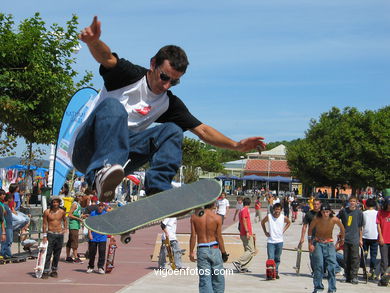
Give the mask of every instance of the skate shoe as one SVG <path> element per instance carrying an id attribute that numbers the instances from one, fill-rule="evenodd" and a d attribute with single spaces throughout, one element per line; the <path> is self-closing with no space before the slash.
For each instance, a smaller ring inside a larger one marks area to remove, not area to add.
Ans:
<path id="1" fill-rule="evenodd" d="M 95 178 L 95 183 L 97 192 L 99 199 L 99 201 L 104 202 L 109 202 L 113 200 L 115 196 L 115 189 L 121 182 L 124 177 L 124 170 L 121 165 L 115 164 L 117 165 L 107 165 L 98 171 Z"/>

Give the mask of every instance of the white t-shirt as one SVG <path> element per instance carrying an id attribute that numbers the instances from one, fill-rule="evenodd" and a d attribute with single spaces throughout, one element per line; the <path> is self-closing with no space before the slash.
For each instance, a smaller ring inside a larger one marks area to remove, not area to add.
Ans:
<path id="1" fill-rule="evenodd" d="M 175 240 L 177 240 L 176 235 L 177 222 L 177 218 L 175 217 L 171 218 L 165 218 L 162 222 L 166 227 L 165 229 L 167 230 L 169 239 L 170 241 Z M 165 240 L 166 238 L 164 231 L 162 234 L 162 240 Z"/>
<path id="2" fill-rule="evenodd" d="M 362 238 L 367 239 L 378 239 L 378 234 L 376 220 L 378 211 L 374 210 L 367 210 L 363 212 L 363 221 L 364 221 Z"/>
<path id="3" fill-rule="evenodd" d="M 218 200 L 217 203 L 217 214 L 225 216 L 226 215 L 227 207 L 229 207 L 229 201 L 225 198 L 221 200 Z"/>
<path id="4" fill-rule="evenodd" d="M 236 203 L 236 205 L 235 209 L 239 211 L 241 211 L 243 208 L 243 203 L 242 202 L 240 203 Z"/>
<path id="5" fill-rule="evenodd" d="M 281 213 L 278 218 L 274 218 L 272 214 L 268 214 L 269 231 L 270 237 L 268 237 L 267 242 L 270 243 L 278 243 L 283 242 L 283 237 L 284 221 L 284 217 Z"/>

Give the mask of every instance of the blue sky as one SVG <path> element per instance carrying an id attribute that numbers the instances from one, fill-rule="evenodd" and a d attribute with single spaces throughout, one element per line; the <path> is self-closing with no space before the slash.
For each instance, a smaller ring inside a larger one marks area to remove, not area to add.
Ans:
<path id="1" fill-rule="evenodd" d="M 374 110 L 389 105 L 390 79 L 390 1 L 345 0 L 311 1 L 297 0 L 247 0 L 181 1 L 177 0 L 89 1 L 26 1 L 14 0 L 1 3 L 1 12 L 14 15 L 17 22 L 32 15 L 38 11 L 47 24 L 58 23 L 63 26 L 73 13 L 79 17 L 80 29 L 90 24 L 94 15 L 98 16 L 102 23 L 102 39 L 118 54 L 137 64 L 149 67 L 149 59 L 165 44 L 175 44 L 184 48 L 191 64 L 179 85 L 171 90 L 186 103 L 192 113 L 203 122 L 212 126 L 233 139 L 237 140 L 251 136 L 264 136 L 267 142 L 302 138 L 311 118 L 317 119 L 319 115 L 334 106 L 341 108 L 348 106 L 356 107 L 362 111 L 368 109 Z M 84 45 L 77 57 L 76 69 L 81 72 L 88 69 L 95 74 L 94 83 L 95 88 L 100 88 L 102 83 L 98 73 L 98 66 Z"/>

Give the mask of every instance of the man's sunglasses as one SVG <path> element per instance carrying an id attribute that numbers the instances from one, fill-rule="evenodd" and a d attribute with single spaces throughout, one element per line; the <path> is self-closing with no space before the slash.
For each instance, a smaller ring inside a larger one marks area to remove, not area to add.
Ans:
<path id="1" fill-rule="evenodd" d="M 169 75 L 165 74 L 162 70 L 158 68 L 160 72 L 160 79 L 165 82 L 171 81 L 170 82 L 171 86 L 174 86 L 180 83 L 180 79 L 172 79 Z"/>

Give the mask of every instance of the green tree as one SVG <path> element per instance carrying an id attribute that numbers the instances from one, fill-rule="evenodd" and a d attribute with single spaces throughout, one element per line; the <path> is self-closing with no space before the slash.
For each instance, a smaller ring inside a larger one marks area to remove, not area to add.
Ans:
<path id="1" fill-rule="evenodd" d="M 25 137 L 27 144 L 32 143 L 48 144 L 55 142 L 64 110 L 71 96 L 78 88 L 89 84 L 92 74 L 88 72 L 75 83 L 78 73 L 71 68 L 75 61 L 74 50 L 78 46 L 77 33 L 77 18 L 75 14 L 66 24 L 66 29 L 55 23 L 48 28 L 37 12 L 33 17 L 24 20 L 15 29 L 12 15 L 0 14 L 0 122 L 4 124 L 7 133 L 15 137 Z"/>

